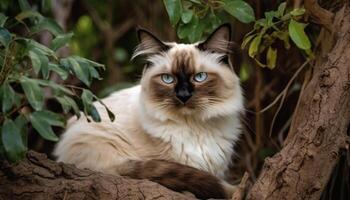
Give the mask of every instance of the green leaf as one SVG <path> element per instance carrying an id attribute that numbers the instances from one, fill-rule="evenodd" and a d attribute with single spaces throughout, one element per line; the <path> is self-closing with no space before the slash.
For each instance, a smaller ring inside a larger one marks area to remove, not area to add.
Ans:
<path id="1" fill-rule="evenodd" d="M 280 4 L 277 11 L 277 15 L 278 17 L 282 17 L 284 14 L 287 4 L 287 2 L 284 2 Z"/>
<path id="2" fill-rule="evenodd" d="M 84 66 L 80 65 L 78 61 L 72 57 L 67 58 L 67 59 L 70 65 L 78 79 L 79 79 L 88 86 L 90 85 L 89 74 L 89 69 Z"/>
<path id="3" fill-rule="evenodd" d="M 2 13 L 0 13 L 0 27 L 4 27 L 5 24 L 8 18 L 9 17 L 7 17 Z"/>
<path id="4" fill-rule="evenodd" d="M 268 49 L 266 56 L 267 64 L 268 68 L 273 69 L 276 67 L 277 53 L 277 49 L 275 49 L 270 46 Z"/>
<path id="5" fill-rule="evenodd" d="M 36 80 L 28 78 L 24 76 L 22 76 L 22 77 L 20 80 L 21 85 L 28 100 L 31 106 L 36 110 L 41 110 L 43 106 L 43 101 L 44 99 L 43 94 L 38 82 Z"/>
<path id="6" fill-rule="evenodd" d="M 72 107 L 75 113 L 78 118 L 80 117 L 80 111 L 75 101 L 71 98 L 67 96 L 57 96 L 55 97 L 57 100 L 61 105 L 64 112 L 64 113 L 68 113 L 69 112 Z"/>
<path id="7" fill-rule="evenodd" d="M 183 38 L 189 37 L 187 36 L 191 33 L 192 27 L 192 25 L 190 24 L 180 24 L 177 29 L 177 34 L 180 39 L 185 39 Z"/>
<path id="8" fill-rule="evenodd" d="M 20 22 L 24 23 L 23 20 L 28 18 L 32 18 L 36 19 L 41 20 L 44 18 L 41 14 L 35 11 L 29 10 L 25 11 L 24 11 L 20 13 L 17 15 L 16 15 L 15 19 Z"/>
<path id="9" fill-rule="evenodd" d="M 41 120 L 45 121 L 52 126 L 58 126 L 64 128 L 66 124 L 65 123 L 65 119 L 60 115 L 47 110 L 42 110 L 44 111 L 37 111 L 31 114 L 33 117 L 43 119 Z"/>
<path id="10" fill-rule="evenodd" d="M 240 79 L 240 81 L 244 82 L 249 79 L 250 74 L 249 69 L 249 65 L 245 62 L 243 62 L 241 66 L 239 75 Z"/>
<path id="11" fill-rule="evenodd" d="M 19 104 L 20 98 L 15 92 L 12 88 L 8 83 L 4 83 L 0 88 L 1 92 L 2 108 L 2 112 L 5 113 L 9 111 L 10 111 L 14 104 Z"/>
<path id="12" fill-rule="evenodd" d="M 298 48 L 306 50 L 311 48 L 311 43 L 308 37 L 304 31 L 305 25 L 305 24 L 297 22 L 296 21 L 292 19 L 289 24 L 288 30 L 289 28 L 289 34 L 292 40 L 297 46 Z"/>
<path id="13" fill-rule="evenodd" d="M 97 97 L 98 96 L 93 95 L 96 100 L 98 100 L 99 103 L 104 106 L 107 112 L 109 117 L 112 122 L 115 120 L 115 116 L 114 114 L 107 106 L 102 100 Z"/>
<path id="14" fill-rule="evenodd" d="M 255 57 L 253 56 L 257 55 L 259 48 L 259 44 L 260 46 L 262 36 L 260 34 L 254 38 L 250 44 L 249 48 L 248 53 L 250 57 Z"/>
<path id="15" fill-rule="evenodd" d="M 31 9 L 30 5 L 27 0 L 18 0 L 19 6 L 22 11 L 32 10 Z"/>
<path id="16" fill-rule="evenodd" d="M 83 102 L 84 108 L 84 113 L 89 114 L 95 122 L 100 122 L 101 120 L 100 116 L 96 108 L 93 104 L 93 98 L 94 96 L 91 91 L 84 89 L 82 94 L 81 97 Z"/>
<path id="17" fill-rule="evenodd" d="M 36 52 L 40 52 L 42 54 L 56 58 L 55 52 L 50 49 L 47 47 L 33 40 L 29 39 L 27 39 L 23 38 L 21 39 L 25 41 L 27 45 L 29 50 L 34 50 L 34 48 Z"/>
<path id="18" fill-rule="evenodd" d="M 77 60 L 77 61 L 84 62 L 88 63 L 88 64 L 96 67 L 100 67 L 104 69 L 105 69 L 105 66 L 104 65 L 90 60 L 79 56 L 73 56 L 71 57 Z"/>
<path id="19" fill-rule="evenodd" d="M 22 136 L 23 142 L 26 147 L 28 142 L 27 133 L 27 126 L 26 126 L 28 122 L 26 118 L 23 114 L 21 114 L 15 119 L 14 123 L 15 122 L 17 128 L 19 129 Z"/>
<path id="20" fill-rule="evenodd" d="M 193 14 L 193 11 L 191 10 L 184 10 L 181 16 L 181 18 L 182 22 L 186 24 L 190 22 L 192 18 Z"/>
<path id="21" fill-rule="evenodd" d="M 172 26 L 174 27 L 179 21 L 181 17 L 182 13 L 182 5 L 181 0 L 163 0 L 163 2 L 165 6 L 167 12 Z"/>
<path id="22" fill-rule="evenodd" d="M 245 1 L 239 0 L 224 0 L 224 10 L 234 17 L 240 21 L 244 23 L 249 23 L 255 21 L 255 17 L 253 8 L 247 3 Z"/>
<path id="23" fill-rule="evenodd" d="M 27 149 L 24 144 L 22 138 L 20 131 L 14 122 L 10 119 L 6 119 L 3 125 L 1 135 L 2 143 L 6 152 L 7 157 L 12 161 L 14 162 L 18 161 L 22 158 L 23 158 Z"/>
<path id="24" fill-rule="evenodd" d="M 99 74 L 98 72 L 94 67 L 90 66 L 88 68 L 90 72 L 90 76 L 93 78 L 95 78 L 99 80 L 103 80 L 102 79 Z"/>
<path id="25" fill-rule="evenodd" d="M 289 13 L 293 16 L 300 16 L 304 14 L 305 13 L 305 9 L 303 8 L 296 8 L 294 9 Z"/>
<path id="26" fill-rule="evenodd" d="M 67 44 L 69 42 L 73 35 L 73 33 L 68 33 L 66 34 L 62 34 L 58 35 L 53 39 L 51 44 L 50 47 L 52 50 L 56 51 L 60 48 Z"/>
<path id="27" fill-rule="evenodd" d="M 69 72 L 62 68 L 58 65 L 53 63 L 49 63 L 49 70 L 51 70 L 55 72 L 64 80 L 66 80 L 68 78 Z"/>
<path id="28" fill-rule="evenodd" d="M 73 93 L 67 88 L 54 82 L 54 81 L 49 80 L 35 79 L 38 83 L 40 85 L 52 88 L 54 90 L 55 94 L 60 94 L 65 93 L 63 94 L 73 95 Z"/>
<path id="29" fill-rule="evenodd" d="M 35 51 L 29 50 L 28 55 L 30 57 L 33 69 L 36 75 L 37 74 L 38 74 L 41 69 L 41 62 L 39 56 Z"/>
<path id="30" fill-rule="evenodd" d="M 101 118 L 95 106 L 94 106 L 92 103 L 91 108 L 90 114 L 91 116 L 95 122 L 101 122 Z"/>
<path id="31" fill-rule="evenodd" d="M 8 47 L 8 46 L 11 41 L 11 36 L 10 32 L 6 29 L 2 27 L 0 27 L 0 43 L 6 47 Z"/>
<path id="32" fill-rule="evenodd" d="M 287 49 L 291 48 L 290 47 L 289 33 L 286 31 L 275 31 L 271 34 L 274 38 L 275 37 L 283 41 L 284 43 L 284 47 Z"/>
<path id="33" fill-rule="evenodd" d="M 254 34 L 244 37 L 243 41 L 241 45 L 241 49 L 245 49 L 245 48 L 250 41 L 257 35 L 255 34 Z"/>
<path id="34" fill-rule="evenodd" d="M 64 97 L 69 104 L 70 104 L 74 111 L 75 114 L 79 119 L 81 115 L 81 113 L 78 106 L 75 101 L 71 98 L 67 96 L 64 96 Z"/>
<path id="35" fill-rule="evenodd" d="M 187 25 L 189 30 L 186 30 L 188 34 L 187 37 L 190 42 L 193 43 L 201 39 L 205 26 L 204 25 L 205 22 L 201 22 L 195 14 L 192 18 L 191 22 L 187 24 L 186 23 L 186 27 Z M 182 32 L 181 34 L 183 34 Z"/>
<path id="36" fill-rule="evenodd" d="M 29 118 L 32 125 L 37 132 L 45 139 L 52 141 L 58 141 L 58 138 L 53 131 L 52 128 L 48 122 L 44 119 L 39 116 L 39 117 L 34 115 L 35 112 L 31 114 Z"/>
<path id="37" fill-rule="evenodd" d="M 42 74 L 44 79 L 48 79 L 49 75 L 49 60 L 46 55 L 42 54 L 42 52 L 41 52 L 36 49 L 32 49 L 31 51 L 30 49 L 28 54 L 31 60 L 34 71 L 37 75 L 40 70 L 41 70 Z"/>
<path id="38" fill-rule="evenodd" d="M 35 33 L 40 32 L 44 30 L 48 30 L 50 32 L 54 35 L 57 36 L 64 33 L 63 29 L 61 28 L 55 20 L 48 18 L 44 18 L 37 24 L 31 28 L 31 31 Z"/>

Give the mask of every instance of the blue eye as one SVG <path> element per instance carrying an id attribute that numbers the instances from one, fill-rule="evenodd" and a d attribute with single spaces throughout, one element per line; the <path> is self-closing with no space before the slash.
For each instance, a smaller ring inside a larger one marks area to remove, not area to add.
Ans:
<path id="1" fill-rule="evenodd" d="M 174 82 L 174 77 L 172 75 L 168 74 L 162 74 L 161 77 L 162 81 L 167 84 L 170 84 Z"/>
<path id="2" fill-rule="evenodd" d="M 197 73 L 194 77 L 194 80 L 197 82 L 202 82 L 206 80 L 208 75 L 207 74 L 206 72 L 199 72 L 201 73 Z"/>

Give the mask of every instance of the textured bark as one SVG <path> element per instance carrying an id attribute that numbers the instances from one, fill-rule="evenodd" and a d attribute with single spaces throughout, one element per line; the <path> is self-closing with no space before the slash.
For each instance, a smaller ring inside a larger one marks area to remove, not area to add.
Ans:
<path id="1" fill-rule="evenodd" d="M 31 199 L 43 200 L 54 199 L 100 199 L 98 200 L 111 199 L 193 199 L 182 194 L 174 192 L 156 183 L 145 180 L 135 180 L 117 176 L 108 175 L 87 170 L 80 170 L 71 165 L 67 165 L 62 163 L 57 163 L 46 158 L 45 154 L 41 154 L 30 151 L 24 160 L 18 164 L 14 164 L 2 163 L 0 167 L 0 199 L 7 200 L 9 199 L 14 200 L 18 199 L 22 200 Z"/>
<path id="2" fill-rule="evenodd" d="M 335 44 L 330 52 L 327 56 L 320 58 L 320 62 L 316 62 L 312 78 L 301 95 L 288 136 L 281 151 L 271 158 L 266 159 L 261 174 L 247 195 L 247 199 L 320 199 L 323 190 L 327 184 L 333 169 L 339 159 L 339 152 L 343 149 L 348 148 L 347 140 L 347 131 L 350 121 L 350 31 L 350 10 L 348 7 L 343 14 L 337 16 L 341 18 L 339 26 L 332 28 L 337 31 Z"/>

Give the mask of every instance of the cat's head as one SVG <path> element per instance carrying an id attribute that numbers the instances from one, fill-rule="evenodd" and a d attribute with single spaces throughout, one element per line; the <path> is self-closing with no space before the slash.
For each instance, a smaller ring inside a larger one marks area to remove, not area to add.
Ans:
<path id="1" fill-rule="evenodd" d="M 150 114 L 159 119 L 164 120 L 187 116 L 191 116 L 205 120 L 209 118 L 230 115 L 242 110 L 242 96 L 238 78 L 233 69 L 230 59 L 230 55 L 232 52 L 232 44 L 230 41 L 231 33 L 231 29 L 228 24 L 224 24 L 216 29 L 205 41 L 192 44 L 182 44 L 163 42 L 149 32 L 143 29 L 138 29 L 138 35 L 140 43 L 132 57 L 145 56 L 146 63 L 141 80 L 142 93 L 141 91 L 141 103 L 146 111 Z"/>

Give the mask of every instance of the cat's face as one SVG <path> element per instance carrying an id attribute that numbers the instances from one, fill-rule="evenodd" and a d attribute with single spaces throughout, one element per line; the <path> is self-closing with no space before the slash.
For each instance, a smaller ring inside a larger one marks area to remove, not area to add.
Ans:
<path id="1" fill-rule="evenodd" d="M 196 116 L 200 118 L 205 119 L 222 115 L 226 115 L 233 111 L 242 107 L 242 100 L 238 77 L 235 74 L 229 61 L 230 43 L 230 27 L 226 25 L 219 27 L 205 42 L 194 44 L 163 43 L 154 36 L 145 30 L 139 30 L 139 36 L 141 43 L 134 55 L 146 55 L 147 63 L 141 80 L 142 92 L 142 102 L 145 106 L 146 111 L 158 118 L 163 120 L 186 116 Z"/>

